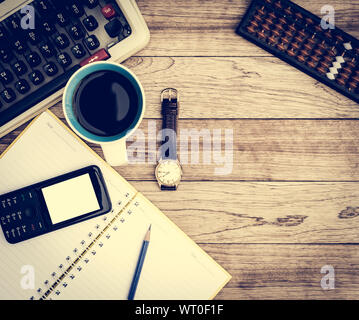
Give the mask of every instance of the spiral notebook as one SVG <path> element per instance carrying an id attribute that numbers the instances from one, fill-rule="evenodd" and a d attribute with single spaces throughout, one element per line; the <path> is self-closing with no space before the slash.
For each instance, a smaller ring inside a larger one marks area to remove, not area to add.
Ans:
<path id="1" fill-rule="evenodd" d="M 73 133 L 51 112 L 47 111 L 37 117 L 0 157 L 0 195 L 43 180 L 90 165 L 96 165 L 100 167 L 106 181 L 113 207 L 111 213 L 13 245 L 6 242 L 4 235 L 0 233 L 0 299 L 126 299 L 128 294 L 144 235 L 150 224 L 152 225 L 151 241 L 136 294 L 136 299 L 212 299 L 230 279 L 230 275 L 189 238 L 143 195 L 138 192 Z"/>

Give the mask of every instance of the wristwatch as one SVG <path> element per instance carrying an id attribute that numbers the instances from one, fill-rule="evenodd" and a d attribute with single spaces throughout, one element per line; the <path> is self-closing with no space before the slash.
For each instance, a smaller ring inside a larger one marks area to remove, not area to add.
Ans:
<path id="1" fill-rule="evenodd" d="M 160 150 L 160 158 L 155 171 L 155 175 L 161 190 L 176 190 L 180 182 L 182 175 L 182 169 L 177 157 L 177 123 L 179 104 L 179 96 L 177 90 L 172 88 L 167 88 L 161 92 L 161 100 L 163 121 L 162 128 L 162 144 Z"/>

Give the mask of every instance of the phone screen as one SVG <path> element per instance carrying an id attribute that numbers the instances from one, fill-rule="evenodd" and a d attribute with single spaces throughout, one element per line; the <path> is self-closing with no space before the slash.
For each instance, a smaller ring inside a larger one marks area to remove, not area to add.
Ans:
<path id="1" fill-rule="evenodd" d="M 88 173 L 41 189 L 52 223 L 55 224 L 63 222 L 82 215 L 87 214 L 100 209 L 100 206 L 89 174 Z"/>

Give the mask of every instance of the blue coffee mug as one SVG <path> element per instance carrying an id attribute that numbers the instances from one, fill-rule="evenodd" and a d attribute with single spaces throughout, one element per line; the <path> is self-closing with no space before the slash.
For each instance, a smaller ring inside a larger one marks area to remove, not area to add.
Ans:
<path id="1" fill-rule="evenodd" d="M 119 166 L 127 163 L 126 138 L 132 134 L 138 127 L 143 117 L 145 110 L 145 97 L 143 88 L 138 79 L 129 69 L 119 64 L 106 61 L 101 62 L 94 62 L 83 67 L 73 74 L 65 87 L 63 95 L 63 110 L 67 121 L 72 130 L 83 139 L 90 142 L 100 144 L 103 150 L 106 161 L 113 166 Z M 73 101 L 74 96 L 79 85 L 83 79 L 93 73 L 107 70 L 117 72 L 128 79 L 135 89 L 138 99 L 138 111 L 133 122 L 128 124 L 128 126 L 120 133 L 114 136 L 98 136 L 84 128 L 79 122 L 74 114 Z"/>

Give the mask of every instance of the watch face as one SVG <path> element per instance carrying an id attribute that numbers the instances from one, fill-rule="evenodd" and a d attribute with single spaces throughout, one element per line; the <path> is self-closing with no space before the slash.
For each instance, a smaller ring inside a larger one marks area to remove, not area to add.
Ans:
<path id="1" fill-rule="evenodd" d="M 181 179 L 182 171 L 179 162 L 175 160 L 166 160 L 159 162 L 159 163 L 156 169 L 156 177 L 159 183 L 166 186 L 173 186 L 177 185 L 180 181 Z"/>

